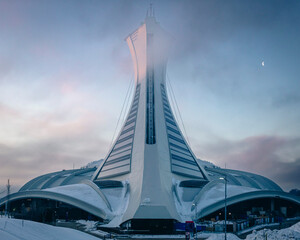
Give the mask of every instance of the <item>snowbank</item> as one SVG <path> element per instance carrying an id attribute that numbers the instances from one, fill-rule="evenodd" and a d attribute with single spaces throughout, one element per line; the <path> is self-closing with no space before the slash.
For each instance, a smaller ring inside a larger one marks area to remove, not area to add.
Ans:
<path id="1" fill-rule="evenodd" d="M 298 223 L 293 225 L 293 226 L 290 227 L 290 229 L 296 232 L 299 232 L 300 234 L 300 222 L 298 222 Z"/>
<path id="2" fill-rule="evenodd" d="M 300 222 L 297 223 L 289 228 L 288 228 L 280 230 L 272 230 L 266 229 L 258 231 L 254 230 L 252 234 L 249 234 L 246 238 L 246 240 L 266 240 L 264 239 L 273 240 L 283 240 L 300 239 Z M 213 233 L 212 234 L 206 233 L 210 235 L 208 239 L 206 240 L 224 240 L 224 233 L 219 234 Z M 229 233 L 227 235 L 227 239 L 230 240 L 241 240 L 236 235 Z M 198 234 L 198 238 L 200 236 L 201 238 L 202 234 Z"/>
<path id="3" fill-rule="evenodd" d="M 80 220 L 76 221 L 76 223 L 78 223 L 82 225 L 83 227 L 84 225 L 85 231 L 92 231 L 96 230 L 98 222 L 94 221 Z"/>
<path id="4" fill-rule="evenodd" d="M 249 234 L 246 238 L 246 240 L 266 240 L 264 239 L 273 240 L 285 240 L 296 239 L 300 239 L 300 222 L 288 228 L 280 230 L 274 230 L 264 229 L 259 231 L 255 231 L 255 229 L 252 234 Z"/>
<path id="5" fill-rule="evenodd" d="M 7 218 L 0 218 L 0 239 L 11 240 L 64 240 L 68 239 L 77 240 L 99 240 L 99 238 L 94 237 L 88 234 L 72 229 L 52 226 L 40 223 L 24 220 L 13 219 Z"/>

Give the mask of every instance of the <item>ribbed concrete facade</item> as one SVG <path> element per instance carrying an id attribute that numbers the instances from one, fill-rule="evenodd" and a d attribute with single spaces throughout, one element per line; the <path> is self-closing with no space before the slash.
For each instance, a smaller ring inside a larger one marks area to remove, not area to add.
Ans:
<path id="1" fill-rule="evenodd" d="M 135 218 L 152 219 L 180 219 L 176 211 L 172 190 L 173 181 L 178 174 L 182 178 L 208 180 L 204 171 L 198 164 L 194 155 L 182 135 L 174 117 L 169 102 L 166 89 L 166 69 L 169 50 L 172 40 L 171 36 L 162 29 L 153 16 L 146 16 L 145 22 L 135 31 L 126 38 L 133 60 L 135 72 L 135 95 L 127 119 L 113 147 L 95 176 L 95 182 L 110 179 L 129 181 L 130 187 L 130 200 L 127 210 L 124 215 L 123 221 Z"/>

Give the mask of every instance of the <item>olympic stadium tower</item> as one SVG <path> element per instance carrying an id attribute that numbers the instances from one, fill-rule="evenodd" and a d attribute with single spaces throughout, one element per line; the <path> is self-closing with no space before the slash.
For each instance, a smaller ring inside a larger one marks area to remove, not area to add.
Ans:
<path id="1" fill-rule="evenodd" d="M 104 160 L 97 168 L 88 168 L 62 171 L 48 174 L 35 178 L 24 185 L 19 191 L 0 200 L 0 209 L 7 209 L 18 217 L 29 218 L 38 221 L 51 222 L 58 218 L 64 218 L 66 211 L 72 219 L 92 218 L 99 220 L 104 226 L 113 228 L 140 229 L 166 228 L 172 229 L 174 223 L 190 220 L 224 218 L 223 210 L 226 201 L 228 208 L 228 217 L 241 218 L 241 216 L 259 209 L 267 214 L 283 215 L 287 217 L 295 217 L 300 215 L 300 198 L 283 191 L 276 183 L 262 176 L 256 174 L 234 170 L 220 168 L 197 159 L 183 135 L 174 116 L 169 100 L 166 84 L 166 70 L 169 51 L 173 39 L 160 25 L 155 18 L 151 8 L 142 25 L 126 38 L 132 57 L 135 73 L 135 90 L 128 114 L 119 134 Z M 225 199 L 225 188 L 227 195 Z"/>

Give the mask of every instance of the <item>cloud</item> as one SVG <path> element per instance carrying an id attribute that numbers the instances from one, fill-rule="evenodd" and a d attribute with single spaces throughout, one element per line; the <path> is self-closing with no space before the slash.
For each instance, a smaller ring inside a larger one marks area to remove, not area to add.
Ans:
<path id="1" fill-rule="evenodd" d="M 291 93 L 283 94 L 278 97 L 273 99 L 272 103 L 272 107 L 273 106 L 276 108 L 284 107 L 292 105 L 299 105 L 300 103 L 300 96 L 298 92 L 296 93 Z"/>
<path id="2" fill-rule="evenodd" d="M 74 162 L 76 167 L 80 167 L 90 162 L 104 157 L 108 149 L 108 141 L 106 138 L 107 118 L 102 118 L 100 112 L 95 113 L 87 110 L 76 109 L 71 113 L 65 114 L 61 111 L 69 111 L 64 108 L 58 111 L 53 111 L 47 114 L 29 115 L 21 111 L 16 110 L 1 103 L 0 108 L 1 133 L 0 140 L 0 160 L 1 164 L 0 173 L 0 185 L 5 183 L 9 177 L 15 184 L 21 185 L 32 178 L 45 173 L 67 169 L 71 169 Z"/>
<path id="3" fill-rule="evenodd" d="M 227 2 L 213 1 L 206 2 L 198 1 L 176 1 L 168 8 L 167 13 L 176 12 L 176 16 L 179 21 L 170 20 L 175 34 L 177 39 L 181 45 L 177 50 L 186 58 L 186 54 L 198 54 L 198 50 L 202 50 L 202 52 L 212 51 L 219 43 L 226 42 L 236 36 L 247 32 L 251 38 L 257 37 L 249 33 L 254 32 L 267 31 L 276 24 L 280 24 L 280 21 L 284 21 L 292 16 L 296 16 L 296 10 L 299 4 L 295 2 L 292 4 L 284 4 L 281 2 L 267 1 L 263 2 L 255 1 L 246 1 L 242 2 L 234 1 L 225 1 Z M 167 2 L 165 5 L 169 5 Z"/>
<path id="4" fill-rule="evenodd" d="M 107 150 L 108 143 L 100 137 L 90 132 L 86 132 L 78 136 L 72 136 L 72 134 L 59 135 L 36 140 L 38 141 L 29 141 L 25 143 L 11 145 L 0 144 L 0 159 L 1 163 L 0 176 L 0 180 L 2 184 L 9 178 L 17 185 L 21 185 L 36 176 L 51 172 L 58 171 L 65 169 L 71 169 L 73 164 L 78 168 L 90 162 L 104 157 Z M 76 127 L 72 130 L 76 131 Z"/>
<path id="5" fill-rule="evenodd" d="M 0 102 L 0 120 L 1 118 L 12 117 L 18 117 L 21 115 L 16 110 Z"/>
<path id="6" fill-rule="evenodd" d="M 300 174 L 299 176 L 300 168 L 300 148 L 298 147 L 300 143 L 300 138 L 290 138 L 278 136 L 271 136 L 264 135 L 260 136 L 255 136 L 236 141 L 232 141 L 223 139 L 219 139 L 212 143 L 201 146 L 201 148 L 205 155 L 205 159 L 211 161 L 224 168 L 225 164 L 228 168 L 252 172 L 268 177 L 274 181 L 286 190 L 297 187 L 300 188 Z M 201 154 L 199 150 L 199 156 L 201 159 Z"/>
<path id="7" fill-rule="evenodd" d="M 4 82 L 5 77 L 10 73 L 11 73 L 11 72 L 13 68 L 13 64 L 11 60 L 7 59 L 2 57 L 2 59 L 0 56 L 0 84 Z"/>

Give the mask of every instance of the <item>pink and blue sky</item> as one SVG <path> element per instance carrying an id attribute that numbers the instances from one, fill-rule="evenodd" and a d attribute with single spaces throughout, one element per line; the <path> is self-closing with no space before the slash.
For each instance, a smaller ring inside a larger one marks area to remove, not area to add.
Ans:
<path id="1" fill-rule="evenodd" d="M 133 76 L 133 67 L 130 54 L 124 38 L 139 26 L 145 16 L 150 1 L 130 1 L 124 0 L 104 1 L 92 0 L 86 1 L 0 0 L 0 185 L 4 185 L 9 177 L 13 185 L 22 185 L 32 178 L 48 172 L 83 166 L 89 162 L 105 157 L 109 147 L 129 84 Z M 174 90 L 192 149 L 199 158 L 210 161 L 219 166 L 248 171 L 263 175 L 273 180 L 287 191 L 293 188 L 300 188 L 300 27 L 300 1 L 282 1 L 190 1 L 172 0 L 154 1 L 155 14 L 162 27 L 174 36 L 173 50 L 169 58 L 168 74 Z"/>

